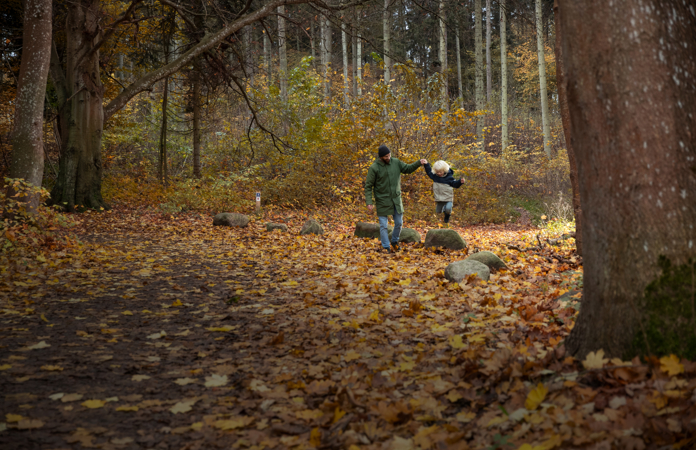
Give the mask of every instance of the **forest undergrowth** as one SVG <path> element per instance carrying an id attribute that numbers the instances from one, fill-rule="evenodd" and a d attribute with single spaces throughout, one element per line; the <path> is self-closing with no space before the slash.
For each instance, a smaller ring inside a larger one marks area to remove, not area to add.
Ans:
<path id="1" fill-rule="evenodd" d="M 540 229 L 508 225 L 454 227 L 469 244 L 466 251 L 442 251 L 411 243 L 395 254 L 377 254 L 378 242 L 353 237 L 354 222 L 367 219 L 365 212 L 339 210 L 318 212 L 313 216 L 325 225 L 325 235 L 298 236 L 306 212 L 290 210 L 269 211 L 245 228 L 212 227 L 212 217 L 196 213 L 166 214 L 148 209 L 123 209 L 64 217 L 75 227 L 41 225 L 44 235 L 5 230 L 0 279 L 0 377 L 5 395 L 0 410 L 0 445 L 4 448 L 423 448 L 521 449 L 584 448 L 690 448 L 694 443 L 696 364 L 673 357 L 627 361 L 605 358 L 601 350 L 580 361 L 565 354 L 563 344 L 581 304 L 582 263 L 569 240 L 536 239 Z M 457 285 L 442 277 L 446 265 L 479 250 L 494 251 L 509 267 L 493 274 L 487 283 L 472 277 Z M 266 220 L 287 223 L 290 232 L 265 232 Z M 409 223 L 423 235 L 434 222 Z"/>

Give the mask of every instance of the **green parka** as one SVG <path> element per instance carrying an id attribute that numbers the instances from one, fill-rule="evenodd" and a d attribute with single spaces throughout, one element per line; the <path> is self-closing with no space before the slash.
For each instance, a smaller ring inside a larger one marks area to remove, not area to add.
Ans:
<path id="1" fill-rule="evenodd" d="M 365 185 L 365 199 L 367 205 L 373 205 L 373 194 L 378 216 L 384 216 L 393 215 L 395 210 L 401 215 L 404 211 L 402 201 L 400 184 L 401 174 L 409 174 L 414 172 L 421 167 L 420 160 L 408 165 L 396 158 L 392 157 L 389 164 L 385 163 L 382 159 L 378 158 L 369 168 Z"/>

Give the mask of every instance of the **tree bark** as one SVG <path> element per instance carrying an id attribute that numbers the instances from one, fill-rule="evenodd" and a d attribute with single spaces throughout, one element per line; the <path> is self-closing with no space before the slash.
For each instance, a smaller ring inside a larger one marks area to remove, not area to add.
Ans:
<path id="1" fill-rule="evenodd" d="M 543 39 L 543 26 L 541 4 L 541 0 L 536 0 L 536 24 L 537 46 L 539 74 L 540 90 L 540 96 L 542 115 L 543 145 L 545 154 L 549 158 L 553 157 L 551 145 L 551 141 L 549 121 L 548 102 L 546 75 L 545 55 Z"/>
<path id="2" fill-rule="evenodd" d="M 357 86 L 357 96 L 362 96 L 362 41 L 361 32 L 359 31 L 360 23 L 360 15 L 362 14 L 362 10 L 358 9 L 357 27 L 358 31 L 357 32 L 356 44 L 357 50 L 356 56 L 357 66 L 357 80 L 356 78 Z"/>
<path id="3" fill-rule="evenodd" d="M 681 354 L 695 338 L 693 304 L 693 265 L 688 261 L 696 259 L 696 166 L 694 153 L 696 149 L 696 59 L 693 52 L 696 41 L 696 20 L 692 6 L 679 0 L 616 0 L 609 2 L 602 0 L 559 0 L 559 7 L 572 147 L 575 151 L 583 216 L 582 232 L 584 268 L 583 301 L 575 326 L 566 342 L 569 353 L 582 358 L 589 352 L 603 348 L 608 355 L 625 359 L 640 353 Z M 687 268 L 688 275 L 665 286 L 660 278 L 660 256 L 667 258 L 674 267 Z M 654 291 L 658 287 L 668 293 L 659 303 L 654 303 Z M 672 336 L 671 347 L 660 342 L 661 334 Z"/>
<path id="4" fill-rule="evenodd" d="M 475 0 L 475 106 L 477 111 L 481 111 L 484 109 L 483 64 L 482 33 L 482 11 L 481 0 Z M 477 138 L 479 142 L 479 151 L 483 151 L 484 147 L 484 120 L 483 116 L 479 116 L 477 120 Z"/>
<path id="5" fill-rule="evenodd" d="M 279 73 L 281 98 L 283 102 L 288 102 L 287 83 L 287 50 L 286 35 L 285 20 L 284 16 L 285 12 L 285 6 L 283 5 L 278 6 L 278 30 L 279 52 L 279 62 L 280 68 Z"/>
<path id="6" fill-rule="evenodd" d="M 572 205 L 574 214 L 576 231 L 576 247 L 578 255 L 582 255 L 582 227 L 583 221 L 580 200 L 580 193 L 576 159 L 575 153 L 572 145 L 570 123 L 570 115 L 567 96 L 567 78 L 565 73 L 562 40 L 563 30 L 561 20 L 559 16 L 558 0 L 554 0 L 554 18 L 556 39 L 555 43 L 556 73 L 556 80 L 558 92 L 559 105 L 570 168 L 570 177 L 572 193 Z"/>
<path id="7" fill-rule="evenodd" d="M 501 58 L 501 89 L 500 93 L 501 97 L 501 135 L 502 151 L 504 152 L 508 145 L 508 114 L 507 81 L 507 58 L 506 35 L 506 21 L 505 0 L 500 0 L 500 36 Z"/>
<path id="8" fill-rule="evenodd" d="M 107 207 L 101 195 L 102 166 L 101 159 L 101 139 L 104 121 L 103 95 L 105 91 L 100 79 L 99 50 L 95 45 L 101 35 L 98 25 L 99 9 L 99 0 L 82 0 L 70 4 L 67 15 L 66 38 L 66 61 L 65 86 L 60 88 L 66 92 L 66 104 L 59 105 L 60 123 L 66 128 L 61 130 L 65 144 L 62 148 L 57 181 L 52 190 L 50 203 L 61 206 L 68 211 L 86 208 L 98 209 Z M 57 74 L 54 80 L 63 78 Z"/>
<path id="9" fill-rule="evenodd" d="M 464 95 L 462 81 L 462 66 L 461 59 L 460 34 L 460 30 L 458 25 L 456 31 L 455 40 L 457 56 L 457 78 L 458 82 L 459 104 L 460 108 L 464 108 Z"/>
<path id="10" fill-rule="evenodd" d="M 196 178 L 201 178 L 201 163 L 200 159 L 201 153 L 201 77 L 200 69 L 201 71 L 200 59 L 197 59 L 194 67 L 192 76 L 193 78 L 192 94 L 193 112 L 193 176 Z"/>
<path id="11" fill-rule="evenodd" d="M 263 29 L 264 57 L 264 64 L 266 72 L 268 86 L 272 85 L 272 45 L 267 31 Z"/>
<path id="12" fill-rule="evenodd" d="M 345 22 L 341 22 L 342 38 L 342 45 L 343 67 L 343 72 L 344 84 L 343 88 L 344 98 L 344 107 L 348 109 L 349 101 L 349 85 L 350 81 L 348 75 L 349 56 L 348 53 L 348 43 L 346 30 L 346 26 Z"/>
<path id="13" fill-rule="evenodd" d="M 325 102 L 330 102 L 330 70 L 328 46 L 330 45 L 328 36 L 330 32 L 328 25 L 328 19 L 325 17 L 320 15 L 320 26 L 321 42 L 320 46 L 321 66 L 322 66 L 321 70 L 323 79 L 324 97 Z"/>
<path id="14" fill-rule="evenodd" d="M 167 151 L 167 134 L 168 104 L 169 82 L 169 77 L 166 77 L 163 82 L 162 113 L 161 131 L 159 143 L 158 175 L 160 182 L 167 187 L 168 184 L 168 174 Z"/>
<path id="15" fill-rule="evenodd" d="M 492 17 L 491 10 L 491 0 L 486 0 L 486 78 L 487 82 L 486 87 L 486 102 L 489 106 L 491 102 L 492 82 L 492 75 L 491 42 L 491 21 Z"/>
<path id="16" fill-rule="evenodd" d="M 447 73 L 448 69 L 447 56 L 446 25 L 444 20 L 445 10 L 445 0 L 440 0 L 438 13 L 439 19 L 439 51 L 441 82 L 441 91 L 440 96 L 441 108 L 446 111 L 449 111 L 448 84 Z"/>
<path id="17" fill-rule="evenodd" d="M 388 84 L 391 80 L 391 68 L 390 47 L 390 14 L 388 9 L 390 0 L 384 0 L 383 21 L 383 35 L 384 41 L 383 45 L 384 55 L 384 82 Z"/>
<path id="18" fill-rule="evenodd" d="M 17 89 L 15 108 L 14 128 L 12 134 L 12 148 L 10 178 L 18 178 L 37 187 L 41 187 L 44 168 L 43 115 L 46 87 L 51 57 L 52 21 L 52 2 L 48 0 L 26 0 L 24 7 L 23 45 Z M 35 215 L 41 199 L 39 194 L 18 200 L 26 203 L 26 212 Z M 7 192 L 8 199 L 17 194 L 10 186 Z M 10 212 L 6 210 L 6 217 L 12 218 Z"/>

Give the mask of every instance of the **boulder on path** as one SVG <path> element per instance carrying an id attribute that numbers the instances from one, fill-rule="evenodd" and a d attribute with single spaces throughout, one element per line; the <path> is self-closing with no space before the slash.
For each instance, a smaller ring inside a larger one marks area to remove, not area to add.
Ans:
<path id="1" fill-rule="evenodd" d="M 500 270 L 501 269 L 507 268 L 506 264 L 498 256 L 493 253 L 489 251 L 480 251 L 469 256 L 466 260 L 472 260 L 480 262 L 492 269 Z"/>
<path id="2" fill-rule="evenodd" d="M 213 221 L 213 226 L 245 227 L 249 224 L 250 220 L 249 216 L 243 214 L 235 213 L 220 213 L 215 215 Z"/>
<path id="3" fill-rule="evenodd" d="M 469 259 L 458 261 L 449 264 L 445 270 L 445 278 L 451 281 L 459 283 L 464 279 L 473 274 L 477 274 L 477 277 L 485 281 L 488 281 L 490 274 L 490 269 L 484 263 Z"/>
<path id="4" fill-rule="evenodd" d="M 266 223 L 266 231 L 280 230 L 284 232 L 288 232 L 288 228 L 286 224 L 278 223 Z"/>
<path id="5" fill-rule="evenodd" d="M 399 243 L 421 243 L 421 234 L 414 229 L 410 228 L 402 228 L 399 237 Z M 391 240 L 392 231 L 391 229 L 389 233 L 389 237 Z"/>
<path id="6" fill-rule="evenodd" d="M 310 219 L 305 222 L 300 232 L 300 235 L 315 234 L 324 234 L 323 228 L 319 222 L 313 219 Z"/>
<path id="7" fill-rule="evenodd" d="M 373 238 L 380 239 L 380 229 L 379 224 L 361 222 L 357 222 L 355 227 L 354 236 L 361 238 Z M 388 229 L 390 233 L 394 228 L 390 226 Z"/>
<path id="8" fill-rule="evenodd" d="M 461 250 L 467 248 L 467 244 L 464 240 L 455 230 L 449 229 L 432 229 L 427 232 L 425 240 L 424 247 L 444 247 L 453 250 Z"/>
<path id="9" fill-rule="evenodd" d="M 380 231 L 379 224 L 361 222 L 357 222 L 354 235 L 361 238 L 369 238 L 380 239 Z M 403 227 L 400 234 L 399 239 L 399 243 L 421 243 L 421 236 L 415 229 Z M 393 226 L 388 226 L 389 238 L 391 241 L 393 230 Z"/>

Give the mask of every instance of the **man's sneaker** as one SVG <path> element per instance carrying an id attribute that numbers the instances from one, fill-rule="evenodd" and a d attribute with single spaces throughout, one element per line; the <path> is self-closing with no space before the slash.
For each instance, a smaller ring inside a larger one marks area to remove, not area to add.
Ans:
<path id="1" fill-rule="evenodd" d="M 392 253 L 392 250 L 389 248 L 382 247 L 377 250 L 378 253 Z"/>
<path id="2" fill-rule="evenodd" d="M 397 243 L 391 243 L 391 248 L 393 252 L 395 252 L 399 250 L 399 244 Z"/>

